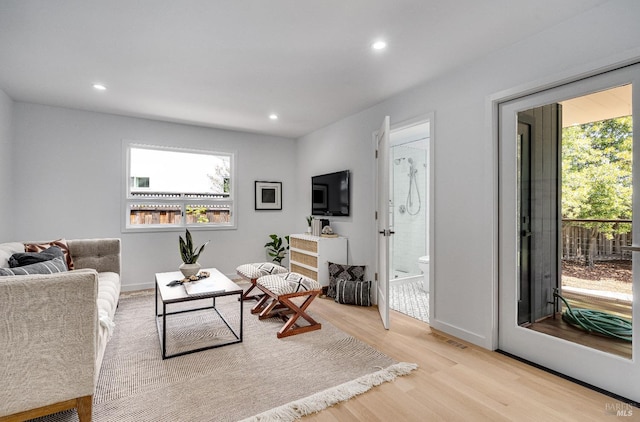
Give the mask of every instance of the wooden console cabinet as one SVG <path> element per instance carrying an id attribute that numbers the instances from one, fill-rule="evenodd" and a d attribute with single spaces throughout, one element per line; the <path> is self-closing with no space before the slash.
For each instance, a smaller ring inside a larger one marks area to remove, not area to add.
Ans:
<path id="1" fill-rule="evenodd" d="M 289 270 L 304 275 L 317 281 L 323 286 L 329 286 L 328 262 L 332 262 L 340 264 L 347 264 L 347 238 L 343 237 L 322 237 L 305 234 L 291 234 L 290 242 Z"/>

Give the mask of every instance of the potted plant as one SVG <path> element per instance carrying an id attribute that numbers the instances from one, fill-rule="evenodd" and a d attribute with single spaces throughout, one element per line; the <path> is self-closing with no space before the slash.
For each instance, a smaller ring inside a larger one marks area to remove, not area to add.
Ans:
<path id="1" fill-rule="evenodd" d="M 311 225 L 312 225 L 313 220 L 313 216 L 307 216 L 306 219 L 308 225 L 307 232 L 307 233 L 311 233 L 312 231 Z"/>
<path id="2" fill-rule="evenodd" d="M 194 248 L 192 237 L 188 229 L 186 229 L 185 239 L 181 236 L 179 236 L 179 246 L 181 258 L 183 262 L 179 268 L 185 278 L 198 274 L 201 267 L 197 261 L 200 255 L 203 251 L 205 247 L 210 241 L 208 241 L 202 245 L 196 248 Z"/>
<path id="3" fill-rule="evenodd" d="M 278 263 L 280 266 L 282 261 L 286 256 L 286 252 L 289 248 L 289 236 L 285 236 L 286 246 L 283 243 L 283 239 L 275 234 L 270 234 L 271 242 L 266 243 L 265 246 L 267 249 L 268 254 L 272 259 L 272 261 Z"/>

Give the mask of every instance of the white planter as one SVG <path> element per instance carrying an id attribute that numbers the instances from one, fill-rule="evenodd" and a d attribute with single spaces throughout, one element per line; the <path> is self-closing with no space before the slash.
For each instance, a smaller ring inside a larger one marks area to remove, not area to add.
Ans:
<path id="1" fill-rule="evenodd" d="M 191 264 L 182 263 L 179 267 L 180 270 L 184 276 L 185 277 L 189 277 L 193 275 L 197 275 L 200 270 L 201 266 L 198 262 Z"/>

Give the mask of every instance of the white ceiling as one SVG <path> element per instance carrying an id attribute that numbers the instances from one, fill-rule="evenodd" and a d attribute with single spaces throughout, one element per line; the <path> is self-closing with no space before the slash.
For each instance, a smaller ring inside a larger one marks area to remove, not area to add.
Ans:
<path id="1" fill-rule="evenodd" d="M 14 100 L 290 137 L 298 137 L 379 102 L 388 97 L 525 38 L 606 1 L 604 0 L 221 0 L 0 0 L 0 87 Z M 385 51 L 371 51 L 370 44 L 383 37 L 389 45 Z M 105 84 L 109 90 L 100 93 L 91 88 L 96 81 Z M 267 116 L 276 112 L 280 118 L 273 122 Z"/>
<path id="2" fill-rule="evenodd" d="M 632 114 L 632 85 L 628 84 L 622 86 L 613 88 L 560 102 L 562 105 L 562 122 L 564 127 L 616 118 L 618 117 L 629 116 Z"/>

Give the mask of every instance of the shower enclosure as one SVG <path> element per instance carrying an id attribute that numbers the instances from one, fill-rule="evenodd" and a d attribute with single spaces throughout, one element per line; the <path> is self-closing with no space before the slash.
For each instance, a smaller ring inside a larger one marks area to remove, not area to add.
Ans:
<path id="1" fill-rule="evenodd" d="M 428 255 L 428 175 L 430 131 L 428 122 L 391 132 L 390 140 L 391 148 L 391 163 L 390 198 L 389 209 L 391 226 L 395 234 L 391 237 L 390 254 L 390 282 L 422 277 L 422 273 L 418 265 L 419 257 Z"/>

